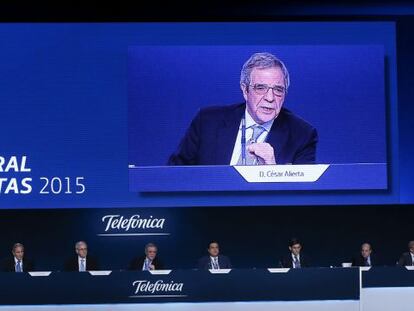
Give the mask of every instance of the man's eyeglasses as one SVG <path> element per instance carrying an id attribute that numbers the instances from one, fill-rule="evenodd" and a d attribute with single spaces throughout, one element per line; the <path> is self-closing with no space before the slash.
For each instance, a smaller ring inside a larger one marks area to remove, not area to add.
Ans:
<path id="1" fill-rule="evenodd" d="M 254 85 L 249 85 L 252 87 L 256 94 L 261 95 L 266 95 L 270 88 L 271 89 L 272 89 L 273 94 L 280 97 L 281 96 L 283 96 L 286 92 L 286 91 L 285 87 L 276 85 L 277 86 L 271 87 L 265 84 L 256 84 Z"/>

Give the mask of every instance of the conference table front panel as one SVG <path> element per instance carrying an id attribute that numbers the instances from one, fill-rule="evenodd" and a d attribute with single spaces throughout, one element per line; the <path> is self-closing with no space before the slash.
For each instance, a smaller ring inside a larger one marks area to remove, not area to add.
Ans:
<path id="1" fill-rule="evenodd" d="M 305 269 L 255 269 L 247 270 L 241 269 L 223 270 L 218 273 L 212 273 L 207 270 L 173 270 L 166 274 L 152 274 L 146 271 L 114 271 L 98 272 L 102 275 L 93 275 L 88 272 L 63 272 L 39 273 L 35 276 L 30 273 L 0 273 L 1 299 L 1 305 L 72 304 L 142 303 L 191 302 L 281 301 L 306 301 L 359 300 L 360 294 L 359 269 L 329 268 L 307 268 Z"/>
<path id="2" fill-rule="evenodd" d="M 387 310 L 410 311 L 414 310 L 413 302 L 414 292 L 414 266 L 410 266 L 406 267 L 373 267 L 366 271 L 362 271 L 361 302 L 361 310 Z"/>

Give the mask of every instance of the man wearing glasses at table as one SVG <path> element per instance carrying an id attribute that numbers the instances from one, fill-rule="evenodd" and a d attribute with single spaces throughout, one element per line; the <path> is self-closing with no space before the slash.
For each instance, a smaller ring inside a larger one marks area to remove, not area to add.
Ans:
<path id="1" fill-rule="evenodd" d="M 69 260 L 65 264 L 65 271 L 75 271 L 84 272 L 89 271 L 98 270 L 98 264 L 96 258 L 88 255 L 88 244 L 84 241 L 78 241 L 75 245 L 75 255 Z"/>
<path id="2" fill-rule="evenodd" d="M 316 159 L 316 148 L 318 137 L 316 129 L 310 124 L 283 107 L 290 83 L 288 70 L 282 61 L 270 53 L 254 53 L 243 66 L 241 71 L 240 86 L 246 103 L 233 105 L 210 107 L 201 109 L 194 119 L 177 149 L 170 157 L 168 161 L 168 165 L 256 165 L 279 164 L 314 164 Z"/>

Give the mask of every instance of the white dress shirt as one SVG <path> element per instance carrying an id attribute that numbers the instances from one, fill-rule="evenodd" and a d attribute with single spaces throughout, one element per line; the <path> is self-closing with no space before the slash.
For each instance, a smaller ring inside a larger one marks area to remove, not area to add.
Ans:
<path id="1" fill-rule="evenodd" d="M 241 153 L 241 146 L 242 126 L 242 122 L 240 122 L 238 133 L 236 139 L 234 146 L 232 155 L 230 165 L 236 165 L 240 157 Z M 251 138 L 253 134 L 253 130 L 252 126 L 257 124 L 246 109 L 245 111 L 246 137 L 246 142 Z M 260 125 L 266 130 L 258 137 L 257 142 L 261 143 L 265 141 L 275 119 L 267 122 Z"/>

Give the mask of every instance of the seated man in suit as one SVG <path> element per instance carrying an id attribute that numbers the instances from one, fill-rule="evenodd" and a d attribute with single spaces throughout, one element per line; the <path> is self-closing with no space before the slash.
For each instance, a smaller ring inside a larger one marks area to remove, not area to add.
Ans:
<path id="1" fill-rule="evenodd" d="M 315 164 L 316 147 L 318 139 L 316 128 L 287 109 L 282 107 L 286 97 L 290 81 L 288 71 L 283 62 L 270 53 L 255 53 L 246 62 L 241 71 L 240 85 L 245 103 L 227 106 L 220 106 L 201 109 L 194 119 L 177 149 L 170 157 L 168 163 L 170 165 L 246 165 L 269 164 Z"/>
<path id="2" fill-rule="evenodd" d="M 406 252 L 402 254 L 398 262 L 398 265 L 401 266 L 413 266 L 414 264 L 414 241 L 410 241 L 408 244 L 409 252 Z"/>
<path id="3" fill-rule="evenodd" d="M 13 257 L 8 258 L 4 260 L 3 267 L 3 271 L 8 272 L 26 272 L 33 271 L 33 263 L 27 258 L 25 258 L 24 245 L 20 243 L 15 243 L 12 249 L 12 253 Z"/>
<path id="4" fill-rule="evenodd" d="M 75 251 L 76 255 L 65 263 L 65 271 L 76 271 L 83 272 L 88 271 L 99 270 L 97 260 L 93 257 L 88 255 L 88 247 L 86 241 L 78 241 L 75 245 Z"/>
<path id="5" fill-rule="evenodd" d="M 360 254 L 359 254 L 353 258 L 352 262 L 352 266 L 369 266 L 378 265 L 378 263 L 375 256 L 372 255 L 372 248 L 370 244 L 368 243 L 363 243 L 361 246 Z"/>
<path id="6" fill-rule="evenodd" d="M 215 269 L 213 270 L 222 269 L 231 269 L 232 267 L 231 263 L 228 257 L 220 254 L 219 247 L 219 245 L 217 241 L 211 241 L 208 245 L 207 251 L 210 254 L 199 259 L 198 265 L 199 269 Z"/>
<path id="7" fill-rule="evenodd" d="M 145 247 L 144 252 L 146 253 L 142 256 L 137 258 L 135 258 L 130 262 L 129 270 L 138 270 L 142 271 L 157 270 L 162 270 L 164 267 L 162 263 L 157 256 L 158 250 L 157 246 L 153 243 L 148 243 Z"/>
<path id="8" fill-rule="evenodd" d="M 296 238 L 292 238 L 289 242 L 289 254 L 284 257 L 280 260 L 280 266 L 283 268 L 294 268 L 294 269 L 298 268 L 309 267 L 310 266 L 308 257 L 302 252 L 302 243 Z"/>

